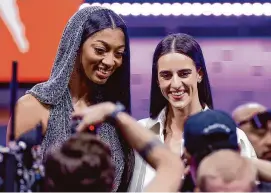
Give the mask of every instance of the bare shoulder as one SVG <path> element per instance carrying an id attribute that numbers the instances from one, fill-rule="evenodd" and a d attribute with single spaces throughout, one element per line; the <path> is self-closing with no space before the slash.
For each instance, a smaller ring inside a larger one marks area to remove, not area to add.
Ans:
<path id="1" fill-rule="evenodd" d="M 40 122 L 44 123 L 45 122 L 49 115 L 49 105 L 46 105 L 40 102 L 33 96 L 29 94 L 26 94 L 19 99 L 16 105 L 16 115 L 19 119 L 19 117 L 24 117 L 31 122 L 37 124 Z"/>
<path id="2" fill-rule="evenodd" d="M 43 116 L 47 113 L 48 113 L 49 106 L 44 104 L 40 102 L 33 96 L 29 94 L 27 94 L 23 96 L 17 101 L 16 108 L 16 116 L 29 116 L 29 114 L 32 118 L 33 119 L 42 119 Z"/>
<path id="3" fill-rule="evenodd" d="M 33 96 L 31 94 L 28 94 L 24 95 L 18 99 L 17 103 L 16 104 L 17 109 L 18 107 L 22 107 L 24 106 L 26 107 L 30 105 L 34 106 L 35 103 L 38 103 L 37 99 Z"/>
<path id="4" fill-rule="evenodd" d="M 43 128 L 44 132 L 46 129 L 49 116 L 49 106 L 47 106 L 41 103 L 33 96 L 29 94 L 26 94 L 19 99 L 16 104 L 15 117 L 16 124 L 15 133 L 15 137 L 17 138 L 23 134 L 34 128 L 37 124 L 42 123 L 44 130 Z M 9 125 L 8 127 L 7 138 L 9 134 Z"/>
<path id="5" fill-rule="evenodd" d="M 29 108 L 33 110 L 35 109 L 36 110 L 43 110 L 41 109 L 45 108 L 43 104 L 38 101 L 35 97 L 30 94 L 27 94 L 23 96 L 17 101 L 16 108 L 25 109 L 25 110 Z"/>

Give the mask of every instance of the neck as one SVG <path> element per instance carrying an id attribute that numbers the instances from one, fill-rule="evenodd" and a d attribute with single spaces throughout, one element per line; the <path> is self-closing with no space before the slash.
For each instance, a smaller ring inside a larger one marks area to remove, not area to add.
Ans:
<path id="1" fill-rule="evenodd" d="M 198 99 L 194 103 L 192 100 L 191 104 L 181 109 L 176 108 L 169 105 L 167 116 L 167 124 L 166 128 L 167 128 L 173 133 L 178 133 L 183 132 L 183 127 L 186 120 L 190 115 L 195 114 L 201 111 L 202 111 L 202 107 Z"/>
<path id="2" fill-rule="evenodd" d="M 69 87 L 73 103 L 74 104 L 79 102 L 83 102 L 87 104 L 91 102 L 90 100 L 89 102 L 89 96 L 91 92 L 91 88 L 85 77 L 81 75 L 79 70 L 75 67 L 75 68 L 71 76 L 70 82 L 69 83 Z"/>

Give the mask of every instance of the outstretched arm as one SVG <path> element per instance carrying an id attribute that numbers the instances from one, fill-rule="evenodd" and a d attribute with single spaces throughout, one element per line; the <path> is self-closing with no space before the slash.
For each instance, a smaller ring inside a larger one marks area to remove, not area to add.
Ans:
<path id="1" fill-rule="evenodd" d="M 123 136 L 130 145 L 143 156 L 143 157 L 156 171 L 156 176 L 148 186 L 146 187 L 145 191 L 153 191 L 174 192 L 178 191 L 181 185 L 183 173 L 184 173 L 184 166 L 179 156 L 173 153 L 165 146 L 164 146 L 152 132 L 143 128 L 136 120 L 124 112 L 118 112 L 115 117 L 116 122 L 119 126 Z M 104 121 L 117 109 L 116 105 L 108 102 L 88 107 L 85 111 L 79 112 L 75 112 L 73 115 L 77 117 L 80 116 L 83 118 L 81 123 L 76 130 L 83 131 L 88 125 L 92 124 L 96 124 Z"/>

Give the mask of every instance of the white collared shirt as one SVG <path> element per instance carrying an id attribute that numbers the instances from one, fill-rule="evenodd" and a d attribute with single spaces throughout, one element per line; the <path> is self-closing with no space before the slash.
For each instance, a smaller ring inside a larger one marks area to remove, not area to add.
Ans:
<path id="1" fill-rule="evenodd" d="M 157 118 L 155 119 L 147 118 L 137 121 L 141 124 L 146 128 L 151 130 L 158 136 L 160 140 L 164 143 L 164 133 L 166 117 L 166 108 L 164 108 L 159 114 Z M 252 158 L 257 158 L 255 151 L 251 144 L 246 135 L 243 131 L 238 128 L 237 129 L 237 134 L 238 140 L 240 147 L 242 156 Z M 149 165 L 146 166 L 146 170 L 143 188 L 145 188 L 149 183 L 155 176 L 155 170 Z M 181 151 L 181 155 L 183 152 L 183 146 L 184 144 L 182 143 Z M 208 107 L 205 107 L 203 111 L 208 110 Z M 182 142 L 184 142 L 183 139 Z"/>

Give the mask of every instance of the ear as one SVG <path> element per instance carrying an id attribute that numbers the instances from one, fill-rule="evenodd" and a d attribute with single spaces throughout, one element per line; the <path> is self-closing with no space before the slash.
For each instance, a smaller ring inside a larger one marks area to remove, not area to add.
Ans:
<path id="1" fill-rule="evenodd" d="M 201 82 L 203 78 L 203 72 L 201 68 L 200 68 L 198 69 L 197 70 L 197 82 L 200 83 L 201 83 Z"/>

